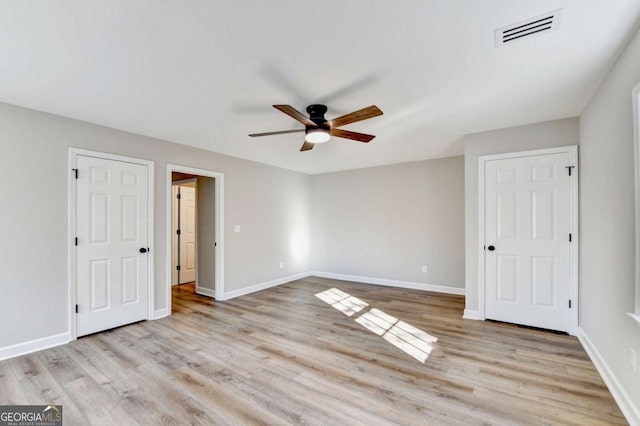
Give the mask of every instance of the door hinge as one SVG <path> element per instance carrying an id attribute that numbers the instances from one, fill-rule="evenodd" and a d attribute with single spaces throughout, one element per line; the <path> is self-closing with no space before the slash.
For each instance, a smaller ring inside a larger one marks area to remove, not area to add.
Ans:
<path id="1" fill-rule="evenodd" d="M 177 235 L 181 235 L 181 231 L 179 228 L 176 232 Z"/>
<path id="2" fill-rule="evenodd" d="M 75 178 L 76 179 L 78 179 L 78 170 L 77 168 L 73 168 L 72 171 L 74 172 Z"/>
<path id="3" fill-rule="evenodd" d="M 181 195 L 179 192 L 177 195 L 177 199 L 181 199 Z"/>
<path id="4" fill-rule="evenodd" d="M 75 237 L 74 242 L 75 246 L 78 246 L 78 237 Z"/>
<path id="5" fill-rule="evenodd" d="M 77 303 L 75 306 L 75 313 L 77 314 L 79 311 L 79 306 Z"/>
<path id="6" fill-rule="evenodd" d="M 574 166 L 566 166 L 566 167 L 568 170 L 568 175 L 571 176 L 572 176 L 572 169 L 576 167 Z"/>
<path id="7" fill-rule="evenodd" d="M 568 302 L 569 309 L 573 308 L 572 307 L 572 302 L 570 299 Z"/>
<path id="8" fill-rule="evenodd" d="M 573 234 L 569 233 L 569 242 L 572 242 L 572 235 Z"/>
<path id="9" fill-rule="evenodd" d="M 214 247 L 217 247 L 217 242 L 214 242 Z"/>
<path id="10" fill-rule="evenodd" d="M 179 272 L 181 270 L 181 266 L 179 265 L 177 265 L 176 268 Z"/>

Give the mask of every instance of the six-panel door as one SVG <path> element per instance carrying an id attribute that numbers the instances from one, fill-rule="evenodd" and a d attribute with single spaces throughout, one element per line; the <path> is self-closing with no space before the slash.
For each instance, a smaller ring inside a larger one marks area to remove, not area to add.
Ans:
<path id="1" fill-rule="evenodd" d="M 180 192 L 181 196 L 180 201 L 180 280 L 180 284 L 196 281 L 196 187 L 180 186 Z"/>
<path id="2" fill-rule="evenodd" d="M 569 153 L 560 153 L 487 161 L 485 171 L 485 227 L 486 314 L 486 318 L 568 332 L 570 325 L 569 301 L 570 297 L 570 182 L 566 167 L 569 163 Z"/>
<path id="3" fill-rule="evenodd" d="M 76 292 L 78 308 L 77 323 L 77 335 L 81 336 L 145 319 L 148 315 L 148 253 L 141 253 L 140 249 L 148 247 L 147 223 L 148 197 L 147 166 L 80 155 L 77 159 L 78 177 L 76 191 L 76 228 L 78 243 L 76 254 Z"/>

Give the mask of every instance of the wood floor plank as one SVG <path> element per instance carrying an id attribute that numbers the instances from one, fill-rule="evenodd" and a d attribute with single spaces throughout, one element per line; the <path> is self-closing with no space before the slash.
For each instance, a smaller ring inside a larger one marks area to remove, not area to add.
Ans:
<path id="1" fill-rule="evenodd" d="M 115 402 L 132 418 L 139 424 L 179 424 L 178 418 L 163 407 L 156 393 L 157 389 L 150 390 L 145 389 L 146 380 L 136 380 L 130 376 L 131 369 L 136 367 L 123 369 L 119 359 L 112 350 L 106 350 L 104 344 L 97 344 L 100 339 L 100 335 L 93 335 L 75 341 L 66 347 L 72 357 L 84 370 L 109 396 Z"/>
<path id="2" fill-rule="evenodd" d="M 45 366 L 41 363 L 37 354 L 31 354 L 7 361 L 11 367 L 17 379 L 24 394 L 25 399 L 19 402 L 19 404 L 33 405 L 49 404 L 56 405 L 63 405 L 63 412 L 66 424 L 78 425 L 89 424 L 88 419 L 75 403 L 52 376 Z"/>
<path id="3" fill-rule="evenodd" d="M 24 404 L 24 402 L 27 398 L 8 362 L 0 363 L 0 403 L 8 405 L 15 405 Z"/>
<path id="4" fill-rule="evenodd" d="M 82 338 L 69 344 L 0 363 L 0 404 L 64 404 L 65 424 L 270 424 L 348 425 L 427 424 L 431 425 L 480 424 L 505 425 L 523 424 L 612 425 L 627 423 L 577 338 L 503 323 L 462 320 L 464 297 L 311 277 L 222 303 L 195 293 L 193 284 L 172 287 L 172 316 L 157 321 L 143 322 Z M 321 293 L 335 288 L 367 305 L 358 313 L 321 299 Z"/>
<path id="5" fill-rule="evenodd" d="M 183 367 L 172 373 L 172 377 L 183 385 L 182 387 L 195 397 L 212 405 L 234 419 L 239 424 L 288 424 L 286 420 L 264 409 L 255 402 L 261 398 L 256 398 L 255 389 L 251 387 L 243 390 L 246 392 L 238 391 L 237 385 L 233 383 L 233 374 L 229 371 L 220 372 L 218 380 L 212 380 L 203 376 L 188 367 Z"/>

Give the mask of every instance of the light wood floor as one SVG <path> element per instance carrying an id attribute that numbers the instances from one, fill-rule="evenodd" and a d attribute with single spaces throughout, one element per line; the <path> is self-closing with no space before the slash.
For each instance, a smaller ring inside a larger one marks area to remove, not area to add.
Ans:
<path id="1" fill-rule="evenodd" d="M 73 343 L 0 363 L 0 404 L 63 404 L 65 425 L 78 424 L 326 424 L 407 425 L 430 424 L 626 424 L 625 420 L 579 342 L 573 337 L 497 323 L 462 320 L 464 297 L 349 283 L 317 278 L 309 278 L 222 303 L 194 294 L 192 285 L 173 288 L 173 316 L 158 321 L 144 322 L 82 338 Z M 399 319 L 438 339 L 424 364 L 391 344 L 387 334 L 377 335 L 356 321 L 373 309 Z M 334 287 L 370 304 L 350 317 L 314 295 Z"/>

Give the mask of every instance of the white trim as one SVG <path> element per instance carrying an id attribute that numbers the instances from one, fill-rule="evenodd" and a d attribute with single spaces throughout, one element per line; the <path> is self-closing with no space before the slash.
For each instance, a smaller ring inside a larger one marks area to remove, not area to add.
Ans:
<path id="1" fill-rule="evenodd" d="M 197 183 L 197 178 L 189 178 L 180 180 L 174 181 L 172 181 L 172 185 L 182 186 L 186 184 L 193 183 Z"/>
<path id="2" fill-rule="evenodd" d="M 465 289 L 463 288 L 430 284 L 402 281 L 351 275 L 317 271 L 310 272 L 305 272 L 261 283 L 251 286 L 227 292 L 224 294 L 224 298 L 217 300 L 227 300 L 284 284 L 300 279 L 306 278 L 312 276 L 331 279 L 392 287 L 412 289 L 458 295 L 464 295 Z"/>
<path id="3" fill-rule="evenodd" d="M 155 316 L 154 307 L 155 293 L 154 260 L 155 256 L 154 233 L 154 216 L 155 212 L 154 195 L 154 161 L 148 160 L 70 147 L 69 152 L 68 191 L 68 292 L 69 307 L 68 312 L 69 340 L 75 340 L 77 336 L 75 308 L 76 302 L 76 248 L 74 241 L 76 234 L 76 218 L 75 214 L 76 200 L 76 181 L 73 169 L 77 168 L 77 156 L 84 156 L 143 165 L 147 167 L 148 183 L 147 235 L 148 245 L 150 252 L 148 259 L 148 304 L 147 319 L 152 320 Z"/>
<path id="4" fill-rule="evenodd" d="M 478 255 L 478 319 L 482 320 L 486 320 L 485 311 L 485 252 L 484 248 L 485 242 L 485 214 L 486 210 L 485 205 L 485 161 L 482 161 L 482 157 L 478 157 L 478 222 L 479 226 L 478 231 L 477 251 Z M 466 295 L 465 302 L 473 297 Z"/>
<path id="5" fill-rule="evenodd" d="M 200 287 L 196 285 L 195 292 L 200 295 L 206 296 L 214 298 L 215 296 L 215 291 L 211 289 L 208 288 Z"/>
<path id="6" fill-rule="evenodd" d="M 571 150 L 577 150 L 578 146 L 576 145 L 570 145 L 558 147 L 548 148 L 522 151 L 488 155 L 479 156 L 478 159 L 481 161 L 500 160 L 502 159 L 519 158 L 537 156 L 553 154 L 564 153 L 570 153 Z"/>
<path id="7" fill-rule="evenodd" d="M 386 279 L 351 275 L 317 271 L 313 271 L 309 275 L 325 278 L 347 281 L 369 284 L 401 288 L 412 289 L 458 295 L 465 295 L 465 289 L 461 287 L 444 286 L 440 285 L 412 282 Z"/>
<path id="8" fill-rule="evenodd" d="M 640 82 L 632 91 L 634 132 L 634 138 L 635 178 L 635 267 L 635 317 L 631 316 L 638 321 L 640 314 Z"/>
<path id="9" fill-rule="evenodd" d="M 580 302 L 579 293 L 580 289 L 579 278 L 579 249 L 580 245 L 579 220 L 579 193 L 580 171 L 577 146 L 573 146 L 569 151 L 570 164 L 575 168 L 571 169 L 574 178 L 570 180 L 570 226 L 572 237 L 572 241 L 570 247 L 571 267 L 570 271 L 571 275 L 570 281 L 570 297 L 572 301 L 572 307 L 575 307 L 571 320 L 569 334 L 576 336 L 579 328 L 579 320 Z"/>
<path id="10" fill-rule="evenodd" d="M 479 311 L 475 310 L 465 309 L 463 315 L 463 319 L 474 320 L 483 320 L 486 319 L 482 316 L 481 316 Z"/>
<path id="11" fill-rule="evenodd" d="M 485 290 L 485 252 L 484 248 L 485 242 L 485 166 L 487 161 L 562 153 L 568 153 L 570 165 L 574 166 L 570 183 L 570 228 L 572 236 L 572 242 L 570 248 L 570 297 L 573 302 L 573 306 L 568 333 L 575 336 L 579 326 L 579 283 L 578 279 L 579 255 L 579 227 L 578 214 L 579 210 L 578 197 L 579 172 L 578 161 L 578 146 L 568 146 L 484 156 L 478 157 L 478 188 L 479 192 L 478 203 L 478 296 L 479 304 L 478 308 L 479 319 L 486 319 Z"/>
<path id="12" fill-rule="evenodd" d="M 76 297 L 76 249 L 75 245 L 76 225 L 76 216 L 75 211 L 77 194 L 76 189 L 75 174 L 72 169 L 76 168 L 76 153 L 70 148 L 68 162 L 68 197 L 67 216 L 68 244 L 68 263 L 67 267 L 68 285 L 68 297 L 69 303 L 68 308 L 68 331 L 70 340 L 76 340 L 76 317 L 75 313 Z"/>
<path id="13" fill-rule="evenodd" d="M 39 351 L 68 343 L 71 341 L 69 332 L 65 332 L 58 334 L 24 342 L 1 348 L 0 349 L 0 361 Z"/>
<path id="14" fill-rule="evenodd" d="M 577 336 L 591 360 L 602 377 L 611 394 L 629 423 L 632 425 L 640 425 L 640 408 L 636 406 L 632 398 L 625 391 L 602 356 L 598 351 L 584 330 L 579 326 Z"/>
<path id="15" fill-rule="evenodd" d="M 308 272 L 301 273 L 265 282 L 248 287 L 243 288 L 236 290 L 230 291 L 224 294 L 224 298 L 221 300 L 227 300 L 242 296 L 284 284 L 301 279 L 306 278 L 312 275 L 312 273 Z"/>
<path id="16" fill-rule="evenodd" d="M 169 312 L 168 308 L 163 308 L 155 311 L 154 314 L 153 319 L 155 320 L 163 318 L 169 316 Z"/>
<path id="17" fill-rule="evenodd" d="M 166 227 L 165 225 L 167 250 L 166 251 L 167 260 L 165 282 L 165 290 L 168 316 L 171 314 L 172 261 L 171 257 L 172 253 L 172 225 L 171 221 L 172 211 L 172 172 L 179 172 L 206 177 L 215 178 L 215 225 L 216 241 L 217 245 L 215 253 L 215 258 L 216 272 L 214 297 L 218 300 L 224 300 L 225 296 L 224 289 L 224 184 L 224 173 L 208 170 L 172 164 L 167 164 L 166 187 Z"/>

